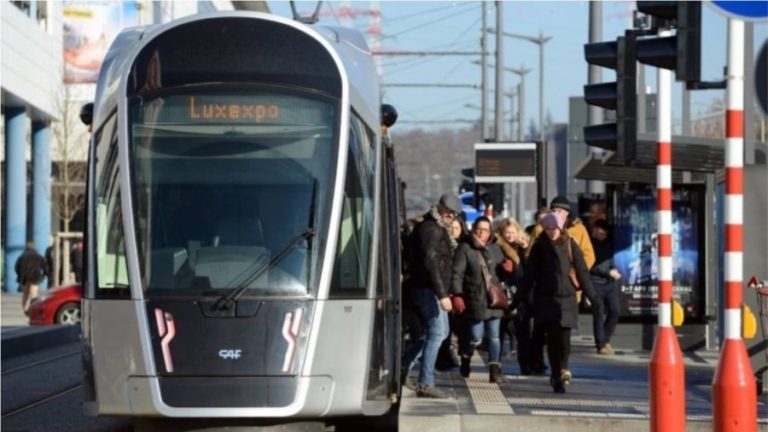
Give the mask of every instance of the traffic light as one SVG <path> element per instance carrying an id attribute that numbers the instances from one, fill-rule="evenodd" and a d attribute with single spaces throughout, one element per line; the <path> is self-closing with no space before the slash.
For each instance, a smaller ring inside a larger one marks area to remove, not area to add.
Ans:
<path id="1" fill-rule="evenodd" d="M 618 160 L 627 163 L 635 159 L 636 153 L 636 122 L 637 100 L 636 85 L 635 34 L 632 30 L 627 30 L 624 37 L 619 37 L 616 41 L 585 44 L 585 59 L 589 64 L 615 69 L 617 80 L 613 82 L 584 85 L 585 102 L 589 104 L 616 111 L 616 122 L 598 125 L 584 126 L 584 139 L 587 145 L 601 148 L 615 152 Z"/>
<path id="2" fill-rule="evenodd" d="M 700 80 L 701 48 L 701 1 L 637 1 L 637 7 L 639 11 L 651 16 L 657 20 L 667 20 L 676 30 L 676 35 L 667 37 L 656 37 L 639 39 L 637 45 L 637 60 L 643 63 L 675 71 L 676 79 L 687 83 L 688 89 L 693 89 Z"/>

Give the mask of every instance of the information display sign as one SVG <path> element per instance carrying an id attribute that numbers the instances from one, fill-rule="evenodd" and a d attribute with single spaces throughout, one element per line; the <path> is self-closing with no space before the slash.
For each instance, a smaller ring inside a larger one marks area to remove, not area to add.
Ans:
<path id="1" fill-rule="evenodd" d="M 478 143 L 474 144 L 475 156 L 475 183 L 481 183 L 536 182 L 537 166 L 537 144 L 532 142 L 520 143 Z"/>

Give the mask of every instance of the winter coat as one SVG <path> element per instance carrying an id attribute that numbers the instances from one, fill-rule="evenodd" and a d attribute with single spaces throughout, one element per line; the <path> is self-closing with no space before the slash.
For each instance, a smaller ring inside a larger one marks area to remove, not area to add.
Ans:
<path id="1" fill-rule="evenodd" d="M 522 281 L 525 257 L 525 250 L 518 245 L 514 245 L 510 244 L 500 236 L 497 236 L 497 244 L 502 251 L 504 259 L 501 267 L 499 276 L 502 282 L 509 287 L 518 287 Z"/>
<path id="2" fill-rule="evenodd" d="M 410 285 L 414 287 L 433 289 L 439 299 L 448 297 L 450 282 L 453 254 L 449 232 L 428 212 L 424 217 L 424 221 L 417 226 L 412 234 L 409 242 L 410 252 Z"/>
<path id="3" fill-rule="evenodd" d="M 20 255 L 15 264 L 15 269 L 17 276 L 17 280 L 21 285 L 36 284 L 34 285 L 40 284 L 48 271 L 45 259 L 33 249 L 27 249 Z"/>
<path id="4" fill-rule="evenodd" d="M 595 263 L 595 255 L 589 234 L 586 228 L 581 220 L 577 218 L 568 224 L 566 230 L 568 236 L 575 240 L 582 253 L 583 257 L 588 269 L 592 267 Z M 538 239 L 543 232 L 543 227 L 539 224 L 537 224 L 534 229 L 533 237 Z"/>
<path id="5" fill-rule="evenodd" d="M 516 295 L 513 306 L 520 303 L 532 292 L 533 302 L 533 311 L 535 322 L 539 324 L 558 323 L 563 327 L 576 327 L 578 320 L 578 307 L 575 293 L 576 291 L 568 276 L 570 265 L 568 253 L 568 244 L 571 244 L 573 263 L 580 286 L 595 308 L 602 308 L 602 302 L 598 302 L 595 292 L 590 280 L 589 275 L 583 255 L 576 241 L 567 235 L 563 235 L 553 244 L 544 232 L 537 239 L 529 255 L 523 280 Z"/>
<path id="6" fill-rule="evenodd" d="M 489 309 L 484 276 L 483 276 L 479 253 L 483 256 L 490 273 L 498 277 L 499 269 L 503 260 L 503 255 L 497 244 L 482 245 L 471 235 L 468 240 L 462 243 L 458 248 L 454 256 L 451 280 L 451 292 L 456 295 L 461 295 L 464 300 L 466 309 L 460 316 L 475 320 L 486 320 L 492 318 L 499 318 L 505 313 L 501 309 Z"/>
<path id="7" fill-rule="evenodd" d="M 596 263 L 590 270 L 590 279 L 594 285 L 613 285 L 615 281 L 610 275 L 610 271 L 615 268 L 614 265 L 612 249 L 610 242 L 607 240 L 600 242 L 595 240 L 592 244 L 596 257 Z"/>

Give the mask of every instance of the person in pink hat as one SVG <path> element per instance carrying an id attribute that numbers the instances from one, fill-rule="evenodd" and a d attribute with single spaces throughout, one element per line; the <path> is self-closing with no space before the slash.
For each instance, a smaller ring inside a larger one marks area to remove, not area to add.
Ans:
<path id="1" fill-rule="evenodd" d="M 572 375 L 568 367 L 571 329 L 577 326 L 578 316 L 578 306 L 575 293 L 580 288 L 596 308 L 602 307 L 597 300 L 597 295 L 590 281 L 588 268 L 583 255 L 576 241 L 570 237 L 564 228 L 565 216 L 552 212 L 545 215 L 541 220 L 543 231 L 536 240 L 530 252 L 524 277 L 513 302 L 513 308 L 532 294 L 533 304 L 534 326 L 541 328 L 547 347 L 547 351 L 551 369 L 550 383 L 556 393 L 564 393 L 566 385 L 570 383 Z"/>

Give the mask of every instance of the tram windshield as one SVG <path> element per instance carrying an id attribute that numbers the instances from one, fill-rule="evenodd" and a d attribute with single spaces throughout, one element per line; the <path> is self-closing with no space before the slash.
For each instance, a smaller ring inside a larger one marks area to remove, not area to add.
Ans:
<path id="1" fill-rule="evenodd" d="M 304 296 L 313 294 L 321 259 L 320 246 L 327 243 L 327 230 L 335 169 L 338 115 L 337 101 L 303 93 L 251 91 L 197 91 L 151 98 L 134 98 L 131 102 L 131 145 L 135 221 L 143 286 L 147 296 L 219 295 L 237 288 L 247 287 L 244 296 Z M 309 229 L 316 233 L 290 249 L 286 256 L 273 260 L 293 239 Z"/>

